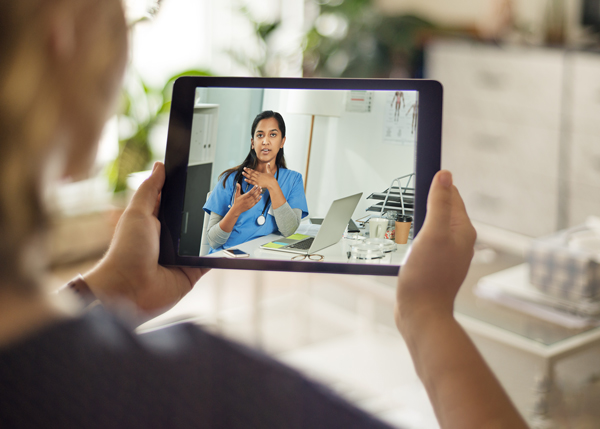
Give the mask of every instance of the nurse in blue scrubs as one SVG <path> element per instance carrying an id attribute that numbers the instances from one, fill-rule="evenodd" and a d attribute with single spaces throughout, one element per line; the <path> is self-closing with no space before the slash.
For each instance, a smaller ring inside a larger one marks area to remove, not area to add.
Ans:
<path id="1" fill-rule="evenodd" d="M 285 122 L 279 113 L 271 111 L 264 111 L 257 116 L 253 122 L 251 132 L 251 147 L 248 155 L 241 165 L 225 170 L 219 177 L 219 182 L 211 193 L 203 208 L 210 216 L 207 230 L 210 253 L 235 246 L 256 238 L 273 233 L 278 233 L 286 237 L 295 233 L 302 219 L 308 215 L 308 211 L 301 174 L 286 168 L 283 148 L 286 140 Z"/>

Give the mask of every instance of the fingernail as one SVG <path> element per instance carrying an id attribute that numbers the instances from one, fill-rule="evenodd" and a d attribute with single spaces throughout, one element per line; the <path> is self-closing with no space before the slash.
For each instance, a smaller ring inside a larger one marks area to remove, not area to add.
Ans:
<path id="1" fill-rule="evenodd" d="M 452 184 L 452 175 L 449 171 L 443 170 L 442 170 L 439 175 L 439 181 L 441 185 L 447 188 L 451 186 Z"/>
<path id="2" fill-rule="evenodd" d="M 152 173 L 153 174 L 157 168 L 159 163 L 160 162 L 156 161 L 153 166 Z"/>

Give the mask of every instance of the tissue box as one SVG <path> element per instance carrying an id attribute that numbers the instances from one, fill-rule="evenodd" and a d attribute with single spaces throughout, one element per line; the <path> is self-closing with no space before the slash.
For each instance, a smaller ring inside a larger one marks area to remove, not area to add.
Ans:
<path id="1" fill-rule="evenodd" d="M 584 227 L 578 227 L 562 231 L 550 236 L 534 240 L 527 257 L 530 268 L 530 282 L 539 290 L 550 296 L 575 302 L 588 302 L 600 300 L 600 266 L 598 253 L 583 246 L 573 244 L 586 239 L 594 239 L 600 244 L 600 234 L 596 238 L 594 232 Z"/>

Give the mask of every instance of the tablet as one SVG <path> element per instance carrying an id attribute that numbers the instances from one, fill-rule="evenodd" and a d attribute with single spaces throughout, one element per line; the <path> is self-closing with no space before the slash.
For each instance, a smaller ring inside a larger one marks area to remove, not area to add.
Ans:
<path id="1" fill-rule="evenodd" d="M 182 77 L 174 83 L 165 159 L 166 179 L 162 194 L 159 214 L 161 233 L 159 262 L 164 265 L 240 269 L 386 275 L 396 275 L 425 217 L 427 196 L 433 176 L 440 168 L 442 117 L 442 85 L 432 80 Z M 250 256 L 243 258 L 228 258 L 225 249 L 237 249 Z M 303 245 L 307 248 L 294 252 L 284 250 Z M 313 218 L 323 218 L 322 224 L 310 223 Z"/>

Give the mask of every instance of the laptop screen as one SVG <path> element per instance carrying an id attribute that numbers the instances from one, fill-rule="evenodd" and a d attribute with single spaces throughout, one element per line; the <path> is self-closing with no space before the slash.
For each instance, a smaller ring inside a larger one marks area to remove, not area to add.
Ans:
<path id="1" fill-rule="evenodd" d="M 400 265 L 415 232 L 415 190 L 417 183 L 416 147 L 419 140 L 420 93 L 419 89 L 337 89 L 209 86 L 197 85 L 187 101 L 192 104 L 184 190 L 177 254 L 182 257 L 224 258 L 233 256 L 227 249 L 238 249 L 235 256 L 263 260 L 291 259 L 292 255 L 272 251 L 264 245 L 271 242 L 285 242 L 284 238 L 300 239 L 318 234 L 318 219 L 324 218 L 335 200 L 362 193 L 361 197 L 344 222 L 354 224 L 342 231 L 336 243 L 320 251 L 321 261 L 334 263 Z"/>

